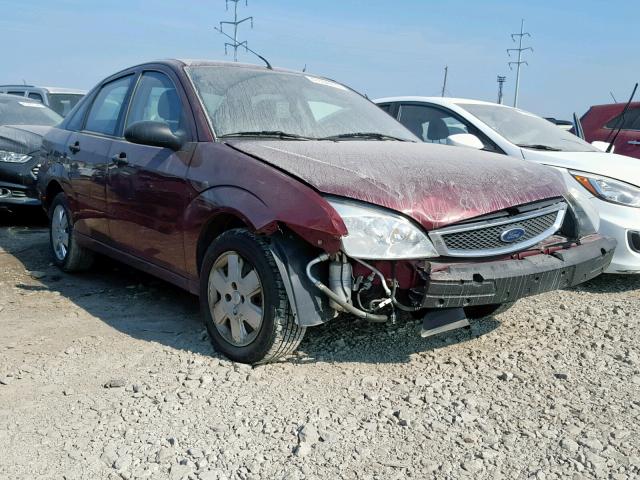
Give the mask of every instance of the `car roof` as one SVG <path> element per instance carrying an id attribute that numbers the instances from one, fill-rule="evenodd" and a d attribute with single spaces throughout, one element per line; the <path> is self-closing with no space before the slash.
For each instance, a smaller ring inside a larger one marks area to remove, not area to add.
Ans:
<path id="1" fill-rule="evenodd" d="M 405 102 L 424 102 L 442 105 L 452 105 L 464 103 L 465 104 L 478 104 L 507 106 L 480 100 L 462 98 L 448 97 L 439 97 L 417 96 L 396 96 L 394 97 L 386 97 L 373 100 L 376 103 Z"/>
<path id="2" fill-rule="evenodd" d="M 262 69 L 268 71 L 285 72 L 303 74 L 303 72 L 275 67 L 270 69 L 265 66 L 267 65 L 227 61 L 222 61 L 203 59 L 166 58 L 145 62 L 130 66 L 114 74 L 109 77 L 116 75 L 121 72 L 127 71 L 132 69 L 154 65 L 163 65 L 175 68 L 184 66 L 188 67 L 195 66 L 212 66 L 229 67 L 255 69 Z"/>
<path id="3" fill-rule="evenodd" d="M 68 88 L 62 87 L 53 87 L 41 86 L 18 84 L 8 84 L 4 85 L 0 85 L 0 88 L 10 88 L 23 90 L 32 89 L 39 90 L 43 90 L 53 94 L 58 93 L 75 94 L 79 94 L 83 95 L 86 94 L 86 90 Z"/>

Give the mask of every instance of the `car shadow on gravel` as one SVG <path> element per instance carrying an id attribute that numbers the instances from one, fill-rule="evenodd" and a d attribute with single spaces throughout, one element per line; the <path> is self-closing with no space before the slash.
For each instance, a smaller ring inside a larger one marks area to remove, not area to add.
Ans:
<path id="1" fill-rule="evenodd" d="M 574 290 L 587 292 L 590 293 L 622 293 L 636 290 L 640 290 L 640 274 L 634 275 L 608 274 L 603 274 L 574 288 Z"/>
<path id="2" fill-rule="evenodd" d="M 0 213 L 0 254 L 13 256 L 22 264 L 26 272 L 16 271 L 15 289 L 26 294 L 37 292 L 56 292 L 91 315 L 115 329 L 136 339 L 155 342 L 171 347 L 207 355 L 216 355 L 208 340 L 199 312 L 199 304 L 196 297 L 181 289 L 109 258 L 99 256 L 90 271 L 79 274 L 66 274 L 52 264 L 49 250 L 46 223 L 38 216 L 31 218 L 3 218 Z M 492 318 L 472 322 L 471 328 L 424 339 L 420 335 L 421 322 L 401 314 L 395 324 L 375 324 L 366 322 L 351 316 L 343 316 L 321 326 L 308 329 L 299 354 L 289 361 L 296 362 L 322 361 L 382 363 L 410 361 L 410 355 L 472 340 L 497 328 L 500 322 Z"/>
<path id="3" fill-rule="evenodd" d="M 36 292 L 55 292 L 96 318 L 117 330 L 140 340 L 157 342 L 171 347 L 210 355 L 214 353 L 204 333 L 204 327 L 200 318 L 197 298 L 183 290 L 109 258 L 97 256 L 95 265 L 87 272 L 76 274 L 64 273 L 52 264 L 48 242 L 48 230 L 46 220 L 37 215 L 20 217 L 0 212 L 0 262 L 11 256 L 22 264 L 24 270 L 8 269 L 3 277 L 7 286 L 14 285 L 18 294 L 32 294 Z M 53 304 L 52 309 L 61 307 Z M 60 311 L 51 313 L 60 315 Z"/>
<path id="4" fill-rule="evenodd" d="M 403 314 L 399 315 L 395 324 L 370 323 L 351 316 L 340 317 L 326 324 L 309 329 L 300 347 L 302 355 L 290 361 L 307 363 L 314 361 L 374 363 L 410 363 L 412 355 L 423 353 L 474 340 L 493 331 L 500 326 L 500 322 L 492 316 L 479 320 L 471 320 L 471 326 L 467 328 L 445 333 L 428 338 L 422 338 L 420 334 L 422 321 Z"/>

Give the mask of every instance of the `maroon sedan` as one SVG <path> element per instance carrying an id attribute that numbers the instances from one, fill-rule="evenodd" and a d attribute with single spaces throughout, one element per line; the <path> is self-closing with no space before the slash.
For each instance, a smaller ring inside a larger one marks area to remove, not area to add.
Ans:
<path id="1" fill-rule="evenodd" d="M 612 142 L 616 132 L 620 128 L 620 132 L 614 142 L 615 153 L 632 157 L 640 158 L 640 102 L 630 103 L 627 111 L 623 112 L 626 104 L 622 103 L 592 106 L 581 119 L 582 126 L 586 140 L 590 142 L 597 141 Z"/>
<path id="2" fill-rule="evenodd" d="M 363 96 L 334 81 L 308 74 L 247 65 L 206 62 L 165 61 L 136 66 L 104 79 L 44 141 L 39 186 L 42 202 L 51 219 L 51 249 L 55 263 L 67 272 L 88 268 L 96 251 L 143 269 L 200 296 L 205 323 L 215 348 L 235 360 L 254 363 L 269 362 L 295 351 L 307 327 L 321 324 L 344 312 L 375 322 L 393 320 L 398 309 L 422 316 L 424 336 L 468 325 L 468 319 L 488 315 L 525 296 L 576 284 L 596 276 L 609 264 L 616 242 L 599 236 L 553 170 L 532 163 L 468 149 L 425 144 Z"/>

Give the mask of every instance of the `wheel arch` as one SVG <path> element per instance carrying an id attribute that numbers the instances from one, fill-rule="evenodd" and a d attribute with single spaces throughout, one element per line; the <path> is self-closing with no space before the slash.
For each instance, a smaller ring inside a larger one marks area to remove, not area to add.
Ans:
<path id="1" fill-rule="evenodd" d="M 255 231 L 255 229 L 239 212 L 228 209 L 225 209 L 212 215 L 203 225 L 196 246 L 196 261 L 197 271 L 200 272 L 205 253 L 210 244 L 223 233 L 234 228 L 246 228 L 251 231 Z"/>
<path id="2" fill-rule="evenodd" d="M 54 198 L 60 193 L 65 192 L 60 182 L 56 180 L 51 180 L 47 185 L 45 192 L 45 195 L 43 199 L 43 207 L 48 211 Z"/>

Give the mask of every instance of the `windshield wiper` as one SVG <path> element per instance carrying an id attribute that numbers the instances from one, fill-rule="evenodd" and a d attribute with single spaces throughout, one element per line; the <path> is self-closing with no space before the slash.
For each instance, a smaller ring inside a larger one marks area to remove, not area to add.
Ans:
<path id="1" fill-rule="evenodd" d="M 225 134 L 218 137 L 219 138 L 244 137 L 273 137 L 283 139 L 310 140 L 318 140 L 315 138 L 286 132 L 278 130 L 263 130 L 261 131 L 243 131 Z"/>
<path id="2" fill-rule="evenodd" d="M 389 135 L 379 133 L 375 132 L 356 132 L 352 133 L 348 133 L 336 135 L 325 137 L 319 138 L 322 140 L 336 140 L 355 138 L 382 140 L 390 140 L 406 142 L 411 140 L 409 140 Z"/>
<path id="3" fill-rule="evenodd" d="M 538 150 L 551 151 L 562 151 L 561 149 L 541 144 L 517 144 L 518 147 Z"/>

